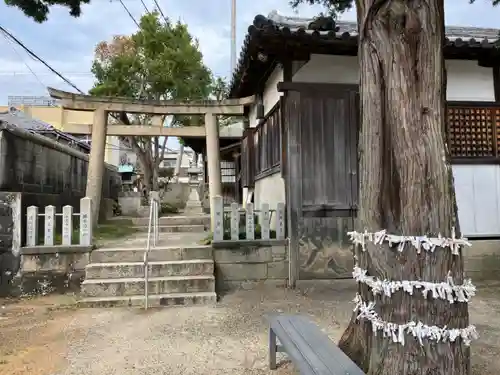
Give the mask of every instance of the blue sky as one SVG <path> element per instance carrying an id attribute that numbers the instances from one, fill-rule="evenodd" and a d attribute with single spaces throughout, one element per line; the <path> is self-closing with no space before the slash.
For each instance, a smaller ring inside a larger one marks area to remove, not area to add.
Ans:
<path id="1" fill-rule="evenodd" d="M 92 0 L 90 5 L 84 6 L 82 16 L 77 19 L 70 17 L 65 8 L 53 8 L 48 21 L 42 24 L 37 24 L 25 16 L 18 9 L 8 7 L 0 0 L 0 25 L 10 31 L 36 53 L 85 92 L 91 87 L 93 80 L 90 70 L 95 45 L 102 40 L 109 40 L 114 35 L 126 35 L 134 32 L 137 28 L 118 0 Z M 216 75 L 228 77 L 230 72 L 230 8 L 231 0 L 158 0 L 163 12 L 173 20 L 179 19 L 188 24 L 190 32 L 198 38 L 205 62 Z M 46 95 L 45 86 L 52 86 L 70 91 L 72 89 L 42 65 L 29 57 L 21 48 L 10 43 L 4 38 L 0 36 L 0 104 L 7 104 L 8 96 L 39 96 Z M 446 25 L 487 27 L 500 28 L 500 7 L 493 8 L 490 0 L 476 0 L 476 4 L 469 6 L 469 0 L 446 0 Z M 247 29 L 256 14 L 267 14 L 276 9 L 282 14 L 293 15 L 288 0 L 238 0 L 237 13 L 237 42 L 239 50 Z M 145 10 L 140 0 L 123 0 L 135 18 L 139 19 Z M 301 16 L 310 17 L 320 13 L 321 7 L 303 6 L 297 13 Z M 355 20 L 355 14 L 351 11 L 340 18 L 348 20 Z M 150 10 L 155 6 L 153 0 L 143 0 Z M 37 76 L 30 72 L 26 64 Z"/>

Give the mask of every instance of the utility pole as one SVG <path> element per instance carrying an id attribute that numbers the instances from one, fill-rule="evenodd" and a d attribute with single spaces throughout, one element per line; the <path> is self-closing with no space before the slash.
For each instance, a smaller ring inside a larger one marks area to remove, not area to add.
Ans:
<path id="1" fill-rule="evenodd" d="M 231 69 L 230 76 L 231 76 L 236 68 L 236 53 L 237 55 L 236 48 L 236 0 L 230 0 L 232 1 L 231 6 Z"/>

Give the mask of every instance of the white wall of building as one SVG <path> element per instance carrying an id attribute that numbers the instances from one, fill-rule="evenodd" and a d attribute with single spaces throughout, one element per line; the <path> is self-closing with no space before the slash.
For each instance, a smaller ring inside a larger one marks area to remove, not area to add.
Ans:
<path id="1" fill-rule="evenodd" d="M 118 167 L 120 160 L 120 143 L 121 143 L 118 136 L 108 136 L 107 138 L 106 136 L 105 154 L 105 158 L 106 162 L 114 166 Z"/>
<path id="2" fill-rule="evenodd" d="M 268 79 L 264 87 L 263 98 L 264 110 L 264 114 L 268 113 L 279 100 L 281 94 L 277 90 L 277 84 L 283 81 L 283 69 L 277 66 Z M 249 127 L 257 127 L 256 109 L 255 105 L 250 108 L 249 117 Z"/>
<path id="3" fill-rule="evenodd" d="M 458 211 L 461 230 L 466 236 L 498 236 L 500 232 L 500 169 L 498 166 L 486 165 L 454 165 L 453 170 Z"/>
<path id="4" fill-rule="evenodd" d="M 453 169 L 460 222 L 463 232 L 467 235 L 500 235 L 500 166 L 490 165 L 474 166 L 454 165 Z M 453 60 L 446 60 L 447 74 L 447 100 L 460 101 L 494 101 L 494 93 L 492 69 L 478 66 L 477 61 Z M 296 82 L 358 84 L 359 72 L 357 57 L 324 55 L 312 55 L 310 60 L 295 73 L 292 80 Z M 275 174 L 255 182 L 254 200 L 258 208 L 263 203 L 268 203 L 273 207 L 279 202 L 285 202 L 285 183 L 279 174 Z M 281 94 L 277 90 L 277 83 L 283 81 L 283 70 L 279 66 L 271 75 L 265 86 L 263 101 L 265 114 L 278 102 Z M 255 116 L 255 107 L 250 110 L 250 126 L 255 127 L 257 123 Z"/>

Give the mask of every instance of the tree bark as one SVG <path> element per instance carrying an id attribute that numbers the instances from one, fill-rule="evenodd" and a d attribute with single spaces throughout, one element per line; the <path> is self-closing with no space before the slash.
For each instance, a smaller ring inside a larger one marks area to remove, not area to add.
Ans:
<path id="1" fill-rule="evenodd" d="M 444 35 L 444 0 L 405 1 L 401 0 L 356 0 L 359 31 L 361 130 L 359 139 L 360 199 L 357 225 L 358 231 L 387 229 L 387 233 L 405 235 L 438 235 L 450 236 L 452 226 L 459 232 L 452 173 L 445 138 L 445 101 L 446 89 L 443 51 Z M 426 340 L 423 347 L 412 337 L 407 335 L 405 346 L 371 332 L 371 322 L 357 321 L 355 312 L 339 346 L 368 374 L 429 375 L 465 375 L 470 373 L 470 351 L 459 338 L 455 343 L 438 343 Z M 368 270 L 368 274 L 381 279 L 396 280 L 423 280 L 433 282 L 444 282 L 450 270 L 456 284 L 463 283 L 463 256 L 453 256 L 448 249 L 438 249 L 433 253 L 420 253 L 408 249 L 400 253 L 391 248 L 367 245 L 367 252 L 356 251 L 359 267 Z M 468 324 L 468 308 L 466 303 L 451 304 L 444 300 L 422 297 L 421 293 L 397 292 L 390 297 L 374 297 L 367 287 L 361 285 L 359 291 L 364 301 L 376 301 L 375 309 L 384 321 L 402 324 L 412 321 L 449 328 L 465 328 Z"/>

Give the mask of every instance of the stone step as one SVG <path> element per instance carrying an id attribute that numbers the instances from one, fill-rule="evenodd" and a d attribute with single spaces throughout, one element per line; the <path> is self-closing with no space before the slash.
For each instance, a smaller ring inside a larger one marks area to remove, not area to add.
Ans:
<path id="1" fill-rule="evenodd" d="M 197 293 L 180 293 L 160 294 L 150 295 L 148 298 L 148 306 L 152 307 L 171 306 L 202 305 L 214 305 L 217 301 L 217 296 L 215 292 L 199 292 Z M 114 307 L 135 306 L 140 307 L 144 306 L 144 296 L 138 296 L 92 297 L 83 298 L 77 302 L 80 307 Z"/>
<path id="2" fill-rule="evenodd" d="M 159 294 L 202 292 L 215 292 L 215 280 L 213 275 L 202 275 L 198 276 L 179 276 L 155 277 L 149 278 L 149 286 L 148 291 L 150 295 Z M 125 296 L 143 295 L 145 292 L 144 287 L 145 285 L 144 278 L 124 278 L 120 279 L 86 279 L 81 285 L 81 289 L 83 297 L 102 297 Z"/>
<path id="3" fill-rule="evenodd" d="M 157 261 L 149 261 L 149 277 L 181 276 L 214 275 L 214 264 L 213 260 L 207 259 L 195 259 L 191 260 Z M 86 279 L 107 279 L 144 277 L 144 266 L 143 262 L 116 262 L 114 263 L 92 263 L 86 266 Z"/>
<path id="4" fill-rule="evenodd" d="M 151 248 L 148 256 L 149 262 L 162 261 L 168 261 L 202 259 L 213 259 L 212 247 L 203 245 L 194 245 L 187 247 L 182 247 L 168 246 Z M 97 249 L 91 252 L 91 263 L 104 263 L 127 262 L 142 262 L 144 257 L 145 247 L 136 247 L 132 248 L 107 248 Z"/>
<path id="5" fill-rule="evenodd" d="M 158 227 L 160 233 L 178 233 L 201 232 L 205 232 L 205 225 L 200 224 L 192 225 L 161 225 L 161 223 Z M 133 228 L 144 232 L 148 231 L 148 224 L 144 225 L 134 225 Z"/>
<path id="6" fill-rule="evenodd" d="M 159 225 L 201 225 L 210 226 L 210 215 L 193 215 L 191 216 L 163 216 L 159 218 Z M 109 220 L 114 222 L 118 222 L 122 220 L 132 221 L 132 224 L 138 226 L 147 226 L 149 222 L 149 216 L 145 217 L 123 218 L 117 217 Z"/>

